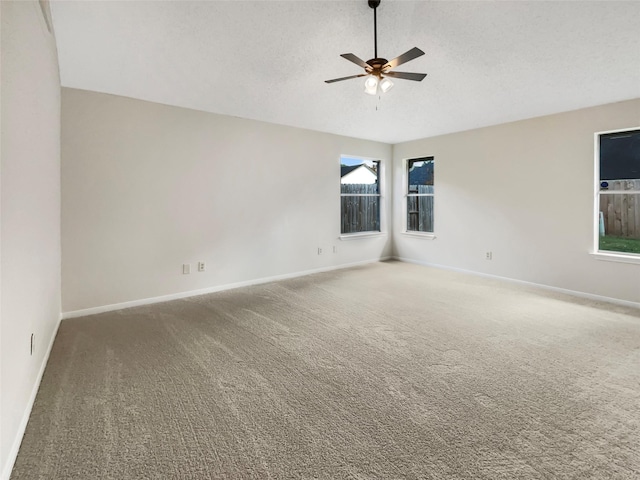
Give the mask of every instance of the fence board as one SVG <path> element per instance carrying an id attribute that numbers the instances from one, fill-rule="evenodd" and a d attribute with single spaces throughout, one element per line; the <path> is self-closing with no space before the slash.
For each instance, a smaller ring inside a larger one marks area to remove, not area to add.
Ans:
<path id="1" fill-rule="evenodd" d="M 407 195 L 407 231 L 430 232 L 434 231 L 434 196 L 423 196 Z M 409 185 L 409 194 L 434 194 L 434 185 Z"/>
<path id="2" fill-rule="evenodd" d="M 640 191 L 640 179 L 634 179 L 630 180 L 609 180 L 609 189 L 600 192 L 600 210 L 603 214 L 606 235 L 636 238 L 640 238 L 640 193 L 619 193 L 613 194 L 607 192 Z"/>
<path id="3" fill-rule="evenodd" d="M 341 219 L 341 234 L 381 230 L 380 229 L 378 184 L 341 184 Z M 354 196 L 356 195 L 374 195 L 372 196 Z"/>

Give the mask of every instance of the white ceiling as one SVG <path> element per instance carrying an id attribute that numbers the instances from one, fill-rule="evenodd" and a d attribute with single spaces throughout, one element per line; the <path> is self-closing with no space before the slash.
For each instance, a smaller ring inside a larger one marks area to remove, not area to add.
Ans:
<path id="1" fill-rule="evenodd" d="M 373 57 L 373 12 L 364 1 L 312 1 L 91 1 L 53 1 L 52 8 L 63 86 L 97 91 L 234 116 L 393 143 L 622 100 L 640 97 L 640 2 L 540 1 L 405 1 L 383 0 L 378 10 L 378 55 L 390 59 L 416 46 L 427 54 L 402 66 L 396 70 L 429 73 L 423 82 L 396 80 L 394 88 L 379 99 L 363 93 L 363 78 L 326 85 L 323 80 L 362 73 L 360 68 L 338 56 L 350 52 L 365 60 Z"/>

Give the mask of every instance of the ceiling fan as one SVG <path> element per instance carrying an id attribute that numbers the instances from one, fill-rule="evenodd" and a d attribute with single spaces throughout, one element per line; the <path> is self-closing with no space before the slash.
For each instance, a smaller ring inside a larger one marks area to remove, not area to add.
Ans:
<path id="1" fill-rule="evenodd" d="M 375 95 L 379 90 L 384 93 L 393 87 L 393 82 L 387 77 L 417 81 L 422 81 L 428 74 L 418 73 L 400 72 L 390 71 L 394 68 L 418 57 L 424 55 L 423 51 L 415 47 L 390 61 L 383 58 L 378 58 L 377 47 L 377 21 L 376 8 L 380 5 L 380 0 L 368 0 L 368 4 L 374 11 L 374 58 L 367 61 L 364 61 L 352 53 L 341 54 L 342 57 L 363 68 L 366 73 L 328 80 L 324 83 L 332 83 L 349 79 L 363 77 L 368 77 L 365 82 L 365 92 L 371 95 Z"/>

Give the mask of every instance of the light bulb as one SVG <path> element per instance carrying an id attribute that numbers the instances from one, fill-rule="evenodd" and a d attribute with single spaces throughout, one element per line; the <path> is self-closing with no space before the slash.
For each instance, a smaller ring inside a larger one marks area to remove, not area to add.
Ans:
<path id="1" fill-rule="evenodd" d="M 365 93 L 369 94 L 370 95 L 375 95 L 377 92 L 378 82 L 378 78 L 375 76 L 371 75 L 366 79 L 365 84 Z"/>
<path id="2" fill-rule="evenodd" d="M 379 85 L 382 92 L 385 93 L 393 87 L 394 85 L 392 81 L 385 77 L 380 81 Z"/>

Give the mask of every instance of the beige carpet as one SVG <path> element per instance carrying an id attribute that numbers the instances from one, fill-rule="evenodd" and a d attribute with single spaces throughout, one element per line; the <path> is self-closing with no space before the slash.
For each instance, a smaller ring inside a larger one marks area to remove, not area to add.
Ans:
<path id="1" fill-rule="evenodd" d="M 477 277 L 396 262 L 387 262 L 62 322 L 13 473 L 12 479 L 264 479 L 275 478 L 373 479 L 640 479 L 640 312 Z"/>

